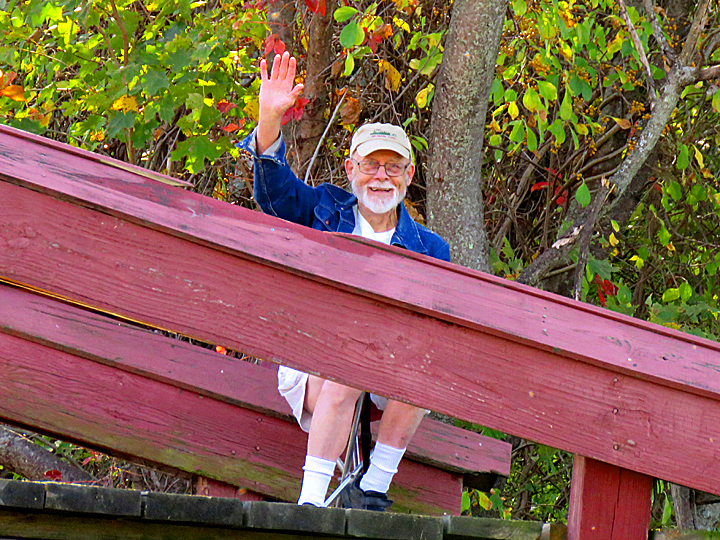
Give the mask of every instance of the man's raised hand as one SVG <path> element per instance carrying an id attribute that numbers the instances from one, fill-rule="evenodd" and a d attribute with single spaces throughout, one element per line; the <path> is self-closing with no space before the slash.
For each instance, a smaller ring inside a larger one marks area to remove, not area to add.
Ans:
<path id="1" fill-rule="evenodd" d="M 303 84 L 295 84 L 296 66 L 296 60 L 287 51 L 280 55 L 275 55 L 270 75 L 267 72 L 267 63 L 265 59 L 261 60 L 260 66 L 261 84 L 259 95 L 259 121 L 257 133 L 257 151 L 259 155 L 275 142 L 279 136 L 282 118 L 285 112 L 293 106 L 303 89 Z"/>

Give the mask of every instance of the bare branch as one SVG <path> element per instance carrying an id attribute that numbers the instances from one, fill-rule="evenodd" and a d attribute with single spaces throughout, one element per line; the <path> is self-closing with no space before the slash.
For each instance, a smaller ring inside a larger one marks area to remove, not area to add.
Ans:
<path id="1" fill-rule="evenodd" d="M 337 114 L 347 95 L 348 91 L 347 87 L 346 87 L 327 124 L 327 125 L 318 142 L 314 152 L 307 167 L 303 183 L 308 184 L 313 165 L 320 150 L 322 144 L 329 130 L 332 125 Z"/>
<path id="2" fill-rule="evenodd" d="M 708 12 L 710 0 L 702 0 L 697 10 L 696 14 L 680 55 L 679 60 L 682 65 L 688 66 L 692 62 L 697 50 L 698 44 L 708 20 Z"/>
<path id="3" fill-rule="evenodd" d="M 653 30 L 653 34 L 662 52 L 670 66 L 675 65 L 677 59 L 675 54 L 666 39 L 656 14 L 655 9 L 655 4 L 654 0 L 644 0 L 644 4 L 646 15 L 650 22 Z"/>
<path id="4" fill-rule="evenodd" d="M 116 6 L 115 0 L 110 0 L 111 5 L 114 17 L 118 25 L 122 35 L 124 47 L 124 54 L 123 65 L 127 66 L 129 61 L 129 40 L 127 31 L 121 17 L 120 16 Z"/>
<path id="5" fill-rule="evenodd" d="M 653 107 L 656 99 L 653 73 L 643 46 L 635 28 L 630 18 L 629 14 L 625 5 L 624 0 L 617 0 L 620 9 L 620 13 L 627 27 L 634 45 L 638 53 L 640 62 L 645 69 L 646 77 L 646 81 L 651 108 Z"/>
<path id="6" fill-rule="evenodd" d="M 720 65 L 716 65 L 711 67 L 705 68 L 700 71 L 697 76 L 697 81 L 704 81 L 713 79 L 720 78 Z"/>

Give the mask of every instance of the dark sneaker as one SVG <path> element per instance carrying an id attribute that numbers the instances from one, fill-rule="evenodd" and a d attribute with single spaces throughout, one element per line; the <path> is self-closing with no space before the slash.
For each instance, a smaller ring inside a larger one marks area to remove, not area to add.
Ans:
<path id="1" fill-rule="evenodd" d="M 356 479 L 350 486 L 341 493 L 339 506 L 345 508 L 362 509 L 383 512 L 393 504 L 393 501 L 389 500 L 386 494 L 373 491 L 363 491 L 359 486 L 360 479 Z"/>

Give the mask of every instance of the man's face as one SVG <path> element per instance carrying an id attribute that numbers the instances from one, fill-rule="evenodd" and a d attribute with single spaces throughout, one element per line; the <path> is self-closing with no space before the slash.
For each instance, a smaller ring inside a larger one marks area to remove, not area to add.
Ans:
<path id="1" fill-rule="evenodd" d="M 351 183 L 353 194 L 358 198 L 359 204 L 376 214 L 384 214 L 394 209 L 404 199 L 407 188 L 411 182 L 415 167 L 411 162 L 395 152 L 387 150 L 379 150 L 362 157 L 356 153 L 349 159 L 345 163 L 346 172 Z M 397 176 L 388 175 L 385 166 L 392 168 L 398 168 L 403 171 Z M 373 174 L 362 171 L 371 170 L 377 166 L 377 171 Z"/>

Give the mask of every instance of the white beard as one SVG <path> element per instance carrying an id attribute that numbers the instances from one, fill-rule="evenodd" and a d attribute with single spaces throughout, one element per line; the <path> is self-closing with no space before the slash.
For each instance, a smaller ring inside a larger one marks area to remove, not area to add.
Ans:
<path id="1" fill-rule="evenodd" d="M 352 192 L 363 205 L 372 212 L 376 214 L 385 214 L 396 208 L 404 199 L 406 194 L 406 188 L 404 185 L 401 190 L 394 187 L 396 186 L 391 186 L 393 189 L 393 195 L 390 199 L 377 197 L 370 190 L 367 185 L 360 191 L 354 177 L 351 183 Z M 386 185 L 381 184 L 383 188 Z"/>

